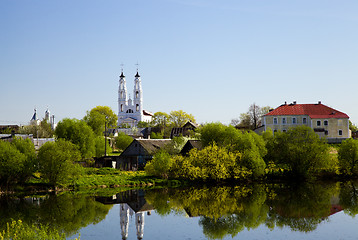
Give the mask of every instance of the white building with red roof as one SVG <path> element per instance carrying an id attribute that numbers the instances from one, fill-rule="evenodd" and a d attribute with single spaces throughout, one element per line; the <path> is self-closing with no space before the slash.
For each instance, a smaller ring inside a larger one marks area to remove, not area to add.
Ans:
<path id="1" fill-rule="evenodd" d="M 293 127 L 300 125 L 306 125 L 312 128 L 320 137 L 325 138 L 330 142 L 340 142 L 344 139 L 348 138 L 352 135 L 349 129 L 349 116 L 342 112 L 327 106 L 319 102 L 315 104 L 298 104 L 294 102 L 290 104 L 285 103 L 263 116 L 264 130 L 271 129 L 275 132 L 280 131 L 284 132 Z"/>

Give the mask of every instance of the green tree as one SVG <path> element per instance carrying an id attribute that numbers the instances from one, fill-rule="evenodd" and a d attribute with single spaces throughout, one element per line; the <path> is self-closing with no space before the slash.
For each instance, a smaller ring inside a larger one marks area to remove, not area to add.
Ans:
<path id="1" fill-rule="evenodd" d="M 69 141 L 60 139 L 55 142 L 48 142 L 43 145 L 39 150 L 38 156 L 41 174 L 50 184 L 54 186 L 61 185 L 68 183 L 69 179 L 78 173 L 76 166 L 74 162 L 81 160 L 81 154 L 78 150 L 77 146 Z"/>
<path id="2" fill-rule="evenodd" d="M 117 137 L 115 139 L 115 145 L 120 151 L 124 151 L 131 143 L 133 140 L 134 139 L 130 136 L 129 136 L 122 132 L 119 132 Z"/>
<path id="3" fill-rule="evenodd" d="M 105 138 L 102 136 L 96 136 L 95 139 L 95 155 L 96 157 L 100 157 L 104 156 L 105 151 L 106 149 L 106 154 L 107 154 L 113 151 L 112 150 L 107 140 L 106 143 L 107 146 L 105 148 Z"/>
<path id="4" fill-rule="evenodd" d="M 320 139 L 318 135 L 308 126 L 299 126 L 290 129 L 286 132 L 276 132 L 274 137 L 268 141 L 266 145 L 268 152 L 266 157 L 266 161 L 272 161 L 277 164 L 284 164 L 288 166 L 294 176 L 308 178 L 312 173 L 316 172 L 321 168 L 327 166 L 327 162 L 330 158 L 328 156 L 328 146 L 324 140 Z"/>
<path id="5" fill-rule="evenodd" d="M 357 140 L 350 138 L 345 140 L 344 140 L 338 150 L 338 162 L 341 172 L 347 174 L 358 174 L 358 140 Z"/>
<path id="6" fill-rule="evenodd" d="M 261 107 L 254 103 L 252 104 L 251 104 L 247 112 L 245 113 L 241 113 L 239 119 L 232 119 L 231 125 L 238 126 L 238 127 L 250 129 L 255 129 L 261 125 L 261 120 L 262 116 L 269 112 L 270 108 L 269 106 Z"/>
<path id="7" fill-rule="evenodd" d="M 157 112 L 155 113 L 154 114 L 151 123 L 153 126 L 158 127 L 162 130 L 166 127 L 167 127 L 170 122 L 168 113 L 162 112 Z"/>
<path id="8" fill-rule="evenodd" d="M 169 117 L 170 123 L 172 127 L 183 127 L 183 126 L 186 122 L 190 121 L 194 123 L 196 122 L 196 121 L 193 115 L 187 113 L 182 110 L 178 110 L 176 111 L 171 111 Z"/>
<path id="9" fill-rule="evenodd" d="M 95 156 L 95 139 L 94 134 L 91 128 L 83 121 L 75 119 L 70 119 L 66 118 L 59 122 L 56 128 L 55 133 L 58 139 L 62 138 L 69 141 L 78 146 L 83 158 L 89 158 Z"/>
<path id="10" fill-rule="evenodd" d="M 37 125 L 35 121 L 30 124 L 22 127 L 19 131 L 20 134 L 31 134 L 35 137 L 44 138 L 52 138 L 54 134 L 54 130 L 52 128 L 50 123 L 48 123 L 45 119 L 41 121 L 39 125 Z"/>
<path id="11" fill-rule="evenodd" d="M 4 141 L 0 141 L 0 179 L 1 185 L 5 185 L 7 187 L 12 184 L 18 182 L 19 178 L 23 173 L 26 160 L 26 156 L 18 150 L 15 146 L 8 142 Z"/>
<path id="12" fill-rule="evenodd" d="M 354 124 L 349 120 L 349 129 L 353 132 L 357 132 L 358 130 L 358 126 Z"/>
<path id="13" fill-rule="evenodd" d="M 173 161 L 171 158 L 170 154 L 163 150 L 162 150 L 158 152 L 153 156 L 153 159 L 146 164 L 145 169 L 146 174 L 153 176 L 156 176 L 164 178 L 168 178 L 169 172 L 173 163 Z"/>
<path id="14" fill-rule="evenodd" d="M 93 132 L 97 135 L 103 135 L 103 134 L 105 130 L 105 124 L 106 122 L 108 128 L 112 128 L 116 127 L 118 119 L 117 115 L 116 115 L 110 107 L 106 106 L 96 106 L 96 107 L 87 112 L 87 113 L 83 120 L 92 128 Z"/>
<path id="15" fill-rule="evenodd" d="M 26 159 L 24 163 L 24 166 L 23 171 L 19 174 L 20 180 L 21 181 L 23 182 L 29 178 L 36 169 L 37 165 L 37 157 L 34 144 L 32 142 L 29 138 L 26 139 L 18 138 L 17 137 L 13 139 L 12 144 L 18 150 L 23 154 L 25 155 Z"/>

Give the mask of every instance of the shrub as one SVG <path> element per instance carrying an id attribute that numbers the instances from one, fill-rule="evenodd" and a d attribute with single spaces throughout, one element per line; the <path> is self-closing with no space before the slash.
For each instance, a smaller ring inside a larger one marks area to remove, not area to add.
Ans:
<path id="1" fill-rule="evenodd" d="M 22 153 L 14 146 L 11 143 L 3 141 L 0 141 L 0 181 L 1 183 L 6 185 L 7 187 L 9 184 L 16 183 L 19 179 L 19 175 L 20 177 L 23 173 L 26 160 L 26 156 Z"/>
<path id="2" fill-rule="evenodd" d="M 265 162 L 272 161 L 276 164 L 285 164 L 289 167 L 293 175 L 300 177 L 306 178 L 312 173 L 320 168 L 325 167 L 328 158 L 328 146 L 324 140 L 320 139 L 318 135 L 309 127 L 305 126 L 300 126 L 289 129 L 286 133 L 282 132 L 277 132 L 274 137 L 269 139 L 266 145 L 268 152 Z"/>
<path id="3" fill-rule="evenodd" d="M 358 140 L 355 140 L 351 138 L 350 138 L 343 141 L 339 149 L 338 150 L 338 159 L 339 167 L 342 173 L 349 174 L 357 174 L 358 172 Z"/>
<path id="4" fill-rule="evenodd" d="M 129 136 L 122 132 L 119 132 L 118 136 L 115 139 L 115 145 L 119 150 L 123 151 L 130 145 L 133 140 L 134 139 L 130 136 Z"/>
<path id="5" fill-rule="evenodd" d="M 61 185 L 65 185 L 68 181 L 72 177 L 77 174 L 76 167 L 74 162 L 81 160 L 81 155 L 78 150 L 77 146 L 70 142 L 62 139 L 57 140 L 59 141 L 53 142 L 48 142 L 43 145 L 40 149 L 38 155 L 39 162 L 40 166 L 40 171 L 42 175 L 50 184 L 54 186 Z"/>
<path id="6" fill-rule="evenodd" d="M 158 151 L 153 157 L 153 159 L 146 164 L 145 169 L 146 174 L 165 178 L 168 178 L 169 171 L 171 167 L 173 162 L 170 155 L 165 151 Z"/>

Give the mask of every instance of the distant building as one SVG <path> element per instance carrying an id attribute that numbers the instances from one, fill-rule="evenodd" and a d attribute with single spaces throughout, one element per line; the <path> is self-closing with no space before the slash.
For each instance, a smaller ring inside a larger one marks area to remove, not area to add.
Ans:
<path id="1" fill-rule="evenodd" d="M 45 115 L 44 120 L 46 120 L 51 125 L 52 129 L 54 129 L 56 128 L 55 117 L 53 114 L 52 117 L 48 108 L 47 109 L 45 112 Z M 37 109 L 35 107 L 34 112 L 34 113 L 30 121 L 30 124 L 40 125 L 41 122 L 39 118 L 37 113 Z"/>
<path id="2" fill-rule="evenodd" d="M 190 121 L 188 121 L 183 127 L 177 128 L 172 128 L 170 138 L 182 136 L 190 136 L 190 135 L 198 126 L 197 124 Z"/>
<path id="3" fill-rule="evenodd" d="M 124 125 L 128 125 L 131 127 L 136 127 L 139 121 L 150 122 L 152 118 L 153 114 L 143 109 L 143 94 L 140 75 L 137 70 L 134 81 L 133 100 L 129 97 L 128 99 L 125 77 L 122 70 L 119 81 L 118 102 L 119 111 L 118 112 L 118 126 Z"/>
<path id="4" fill-rule="evenodd" d="M 310 127 L 322 138 L 326 138 L 329 143 L 338 143 L 345 139 L 351 137 L 351 133 L 349 129 L 349 115 L 322 104 L 320 101 L 315 104 L 298 104 L 294 102 L 290 104 L 285 103 L 263 116 L 263 123 L 264 127 L 263 130 L 265 131 L 269 128 L 273 130 L 273 132 L 280 131 L 284 132 L 293 127 L 301 125 L 305 125 Z"/>
<path id="5" fill-rule="evenodd" d="M 180 152 L 180 154 L 185 156 L 186 155 L 194 148 L 199 149 L 197 150 L 202 150 L 202 144 L 200 140 L 188 140 Z"/>

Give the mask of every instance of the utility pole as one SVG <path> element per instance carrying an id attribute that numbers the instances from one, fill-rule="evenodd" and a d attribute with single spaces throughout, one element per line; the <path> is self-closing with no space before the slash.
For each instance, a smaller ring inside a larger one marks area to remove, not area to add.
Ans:
<path id="1" fill-rule="evenodd" d="M 107 122 L 108 116 L 106 116 L 105 119 L 105 135 L 104 133 L 105 139 L 105 151 L 104 155 L 106 158 L 106 147 L 107 143 L 106 145 L 107 141 Z"/>

